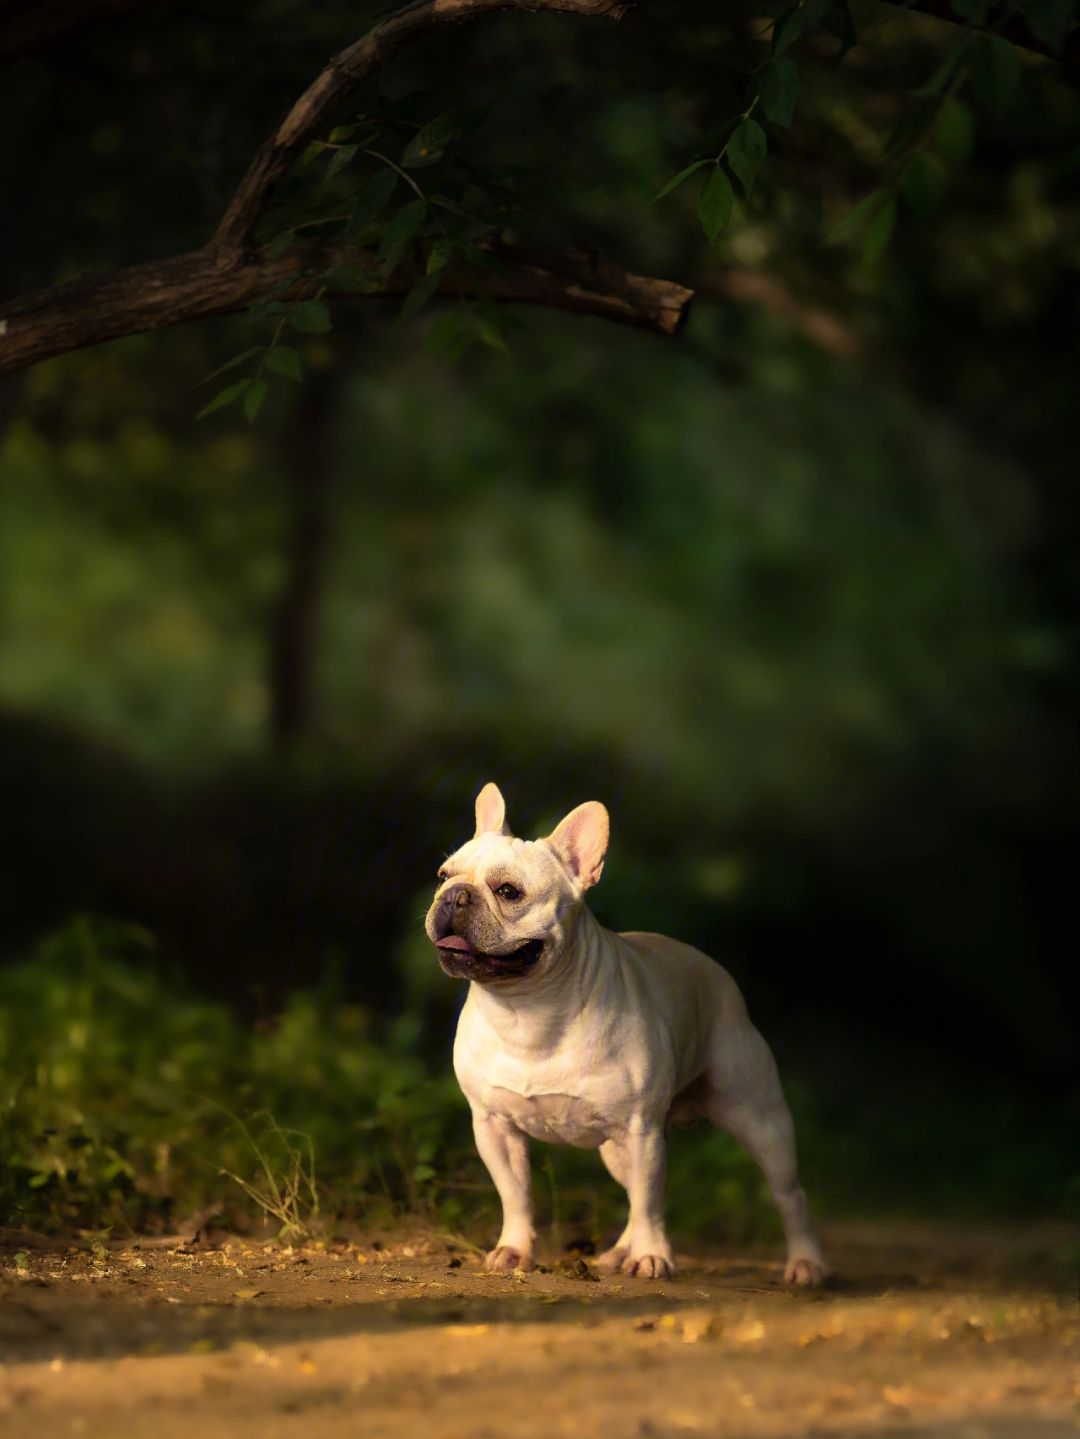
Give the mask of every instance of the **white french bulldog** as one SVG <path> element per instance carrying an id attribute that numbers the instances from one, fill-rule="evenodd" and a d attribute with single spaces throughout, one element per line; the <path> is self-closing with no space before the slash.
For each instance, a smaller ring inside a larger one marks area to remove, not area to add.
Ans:
<path id="1" fill-rule="evenodd" d="M 472 981 L 456 1032 L 454 1071 L 472 1110 L 476 1146 L 496 1185 L 504 1211 L 501 1235 L 485 1261 L 487 1270 L 529 1269 L 535 1260 L 527 1137 L 597 1148 L 609 1172 L 629 1193 L 629 1220 L 620 1238 L 596 1263 L 640 1277 L 669 1278 L 676 1267 L 664 1225 L 665 1129 L 703 1117 L 734 1135 L 760 1164 L 782 1219 L 787 1243 L 786 1281 L 799 1286 L 821 1285 L 827 1270 L 797 1174 L 793 1125 L 771 1052 L 750 1022 L 736 982 L 705 954 L 671 939 L 649 933 L 613 933 L 601 927 L 584 904 L 583 893 L 600 879 L 610 831 L 605 806 L 591 801 L 573 810 L 546 839 L 526 841 L 510 836 L 502 794 L 489 782 L 476 799 L 476 835 L 445 861 L 425 925 L 446 973 Z"/>

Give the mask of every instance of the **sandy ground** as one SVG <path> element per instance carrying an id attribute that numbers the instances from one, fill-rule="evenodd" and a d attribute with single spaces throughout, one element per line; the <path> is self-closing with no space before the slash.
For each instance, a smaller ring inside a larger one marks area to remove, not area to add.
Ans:
<path id="1" fill-rule="evenodd" d="M 838 1278 L 822 1295 L 791 1294 L 782 1287 L 776 1255 L 687 1254 L 675 1281 L 598 1277 L 584 1260 L 562 1254 L 531 1275 L 484 1275 L 464 1242 L 416 1235 L 391 1242 L 293 1248 L 221 1238 L 193 1252 L 125 1247 L 90 1253 L 22 1241 L 0 1247 L 0 1433 L 7 1439 L 73 1434 L 111 1439 L 272 1436 L 456 1439 L 560 1439 L 564 1436 L 839 1436 L 888 1434 L 909 1439 L 1059 1439 L 1080 1435 L 1080 1301 L 1074 1264 L 1077 1238 L 1058 1226 L 1003 1230 L 884 1225 L 837 1227 L 826 1235 Z"/>

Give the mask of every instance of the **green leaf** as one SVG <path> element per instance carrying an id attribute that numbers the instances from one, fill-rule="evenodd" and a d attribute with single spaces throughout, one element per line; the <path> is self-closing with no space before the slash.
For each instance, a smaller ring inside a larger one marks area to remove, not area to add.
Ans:
<path id="1" fill-rule="evenodd" d="M 349 140 L 362 128 L 362 121 L 336 126 L 329 132 L 328 141 L 332 144 L 340 144 Z"/>
<path id="2" fill-rule="evenodd" d="M 823 27 L 840 41 L 837 60 L 842 60 L 857 43 L 857 32 L 847 0 L 834 0 L 823 13 L 822 20 Z"/>
<path id="3" fill-rule="evenodd" d="M 786 57 L 781 57 L 768 63 L 757 75 L 756 91 L 766 117 L 774 123 L 786 127 L 791 125 L 798 88 L 799 74 L 795 62 Z"/>
<path id="4" fill-rule="evenodd" d="M 316 334 L 329 332 L 332 328 L 332 320 L 327 306 L 321 301 L 312 299 L 294 303 L 287 310 L 289 324 L 297 331 Z"/>
<path id="5" fill-rule="evenodd" d="M 871 266 L 875 264 L 891 238 L 895 227 L 897 209 L 895 196 L 890 194 L 871 216 L 866 225 L 863 240 L 863 254 L 865 262 Z"/>
<path id="6" fill-rule="evenodd" d="M 476 335 L 483 344 L 502 353 L 509 353 L 509 349 L 503 333 L 503 317 L 496 303 L 491 297 L 486 296 L 478 298 L 474 305 Z"/>
<path id="7" fill-rule="evenodd" d="M 413 1174 L 414 1180 L 419 1183 L 424 1183 L 434 1178 L 437 1171 L 429 1164 L 419 1164 L 414 1167 Z"/>
<path id="8" fill-rule="evenodd" d="M 772 38 L 772 54 L 777 57 L 783 55 L 799 37 L 803 30 L 806 18 L 804 10 L 801 6 L 797 5 L 784 12 L 774 23 Z"/>
<path id="9" fill-rule="evenodd" d="M 1008 42 L 995 35 L 981 34 L 973 37 L 967 52 L 967 67 L 973 90 L 980 101 L 990 110 L 999 113 L 1005 110 L 1012 99 L 1019 85 L 1021 69 L 1016 49 Z"/>
<path id="10" fill-rule="evenodd" d="M 733 134 L 727 148 L 728 163 L 739 181 L 748 199 L 751 193 L 757 173 L 766 157 L 767 149 L 766 136 L 760 125 L 751 117 L 746 117 L 739 124 Z"/>
<path id="11" fill-rule="evenodd" d="M 274 373 L 299 382 L 302 378 L 302 369 L 299 355 L 296 350 L 289 346 L 283 345 L 278 345 L 268 349 L 263 362 L 265 368 Z"/>
<path id="12" fill-rule="evenodd" d="M 443 237 L 436 241 L 432 246 L 428 256 L 426 267 L 426 274 L 430 276 L 439 275 L 446 267 L 458 246 L 458 241 L 453 237 Z"/>
<path id="13" fill-rule="evenodd" d="M 392 272 L 396 267 L 405 249 L 420 232 L 426 220 L 428 205 L 425 199 L 419 198 L 399 208 L 390 222 L 379 246 L 378 259 Z"/>
<path id="14" fill-rule="evenodd" d="M 476 334 L 481 343 L 502 354 L 509 354 L 509 347 L 499 327 L 483 317 L 478 317 L 475 323 Z"/>
<path id="15" fill-rule="evenodd" d="M 309 168 L 313 163 L 328 147 L 326 142 L 317 140 L 309 142 L 301 154 L 299 164 L 302 169 Z"/>
<path id="16" fill-rule="evenodd" d="M 249 423 L 253 423 L 264 401 L 267 391 L 267 382 L 261 379 L 254 379 L 248 387 L 243 397 L 243 407 L 244 413 Z"/>
<path id="17" fill-rule="evenodd" d="M 802 34 L 816 25 L 826 7 L 828 0 L 796 0 L 796 3 L 783 12 L 774 25 L 772 37 L 772 50 L 774 57 L 782 55 Z"/>
<path id="18" fill-rule="evenodd" d="M 1021 8 L 1028 28 L 1034 37 L 1056 53 L 1061 51 L 1066 35 L 1072 27 L 1073 13 L 1072 0 L 1028 0 Z"/>
<path id="19" fill-rule="evenodd" d="M 477 337 L 470 309 L 464 317 L 460 307 L 454 306 L 443 310 L 434 316 L 429 329 L 427 342 L 430 353 L 444 355 L 452 360 L 458 359 L 472 344 Z"/>
<path id="20" fill-rule="evenodd" d="M 399 318 L 404 321 L 417 313 L 438 290 L 440 283 L 440 275 L 436 273 L 420 277 L 406 296 L 402 306 Z"/>
<path id="21" fill-rule="evenodd" d="M 474 268 L 490 271 L 499 269 L 499 261 L 472 242 L 465 241 L 459 244 L 463 261 Z"/>
<path id="22" fill-rule="evenodd" d="M 942 158 L 951 165 L 958 166 L 968 159 L 974 144 L 974 121 L 969 107 L 953 96 L 948 96 L 942 103 L 933 133 L 933 141 Z"/>
<path id="23" fill-rule="evenodd" d="M 919 141 L 926 129 L 931 124 L 936 111 L 935 101 L 928 98 L 919 98 L 901 116 L 886 138 L 883 149 L 886 155 L 890 155 Z"/>
<path id="24" fill-rule="evenodd" d="M 229 370 L 236 367 L 262 352 L 265 347 L 260 345 L 252 347 L 234 356 L 204 378 L 200 383 L 206 383 Z"/>
<path id="25" fill-rule="evenodd" d="M 18 1251 L 13 1256 L 16 1269 L 20 1271 L 25 1271 L 29 1269 L 29 1254 L 25 1251 Z"/>
<path id="26" fill-rule="evenodd" d="M 946 89 L 953 77 L 973 37 L 965 34 L 951 49 L 942 62 L 927 81 L 911 91 L 912 96 L 921 100 L 936 100 Z"/>
<path id="27" fill-rule="evenodd" d="M 401 163 L 404 168 L 421 168 L 437 163 L 442 157 L 447 147 L 459 133 L 458 127 L 449 112 L 422 127 L 405 148 L 401 157 Z"/>
<path id="28" fill-rule="evenodd" d="M 899 176 L 900 189 L 913 212 L 925 221 L 936 217 L 944 204 L 947 188 L 947 175 L 938 159 L 925 151 L 917 151 L 906 163 Z"/>
<path id="29" fill-rule="evenodd" d="M 351 211 L 347 234 L 350 239 L 373 222 L 381 213 L 391 196 L 397 184 L 398 176 L 392 169 L 384 168 L 368 179 L 358 192 Z"/>
<path id="30" fill-rule="evenodd" d="M 717 163 L 702 193 L 699 202 L 699 218 L 710 244 L 715 244 L 717 237 L 730 218 L 734 199 L 734 194 L 731 184 L 722 168 Z"/>
<path id="31" fill-rule="evenodd" d="M 248 390 L 253 383 L 252 377 L 247 377 L 223 389 L 198 413 L 197 418 L 200 419 L 232 403 Z"/>
<path id="32" fill-rule="evenodd" d="M 246 317 L 247 321 L 256 323 L 264 319 L 278 316 L 284 313 L 286 308 L 283 302 L 277 299 L 267 299 L 251 306 L 247 312 Z M 298 279 L 299 274 L 291 278 Z"/>
<path id="33" fill-rule="evenodd" d="M 835 243 L 854 232 L 886 200 L 885 192 L 877 190 L 867 195 L 842 217 L 827 235 L 828 243 Z"/>
<path id="34" fill-rule="evenodd" d="M 329 183 L 354 159 L 359 147 L 355 144 L 341 146 L 335 151 L 325 172 L 324 183 Z"/>
<path id="35" fill-rule="evenodd" d="M 698 170 L 707 164 L 711 163 L 711 158 L 707 158 L 696 160 L 687 166 L 668 181 L 658 192 L 651 203 L 655 203 L 672 192 L 688 178 Z"/>
<path id="36" fill-rule="evenodd" d="M 336 290 L 350 290 L 360 294 L 370 293 L 380 288 L 381 278 L 372 266 L 343 264 L 329 267 L 320 278 L 324 283 Z"/>

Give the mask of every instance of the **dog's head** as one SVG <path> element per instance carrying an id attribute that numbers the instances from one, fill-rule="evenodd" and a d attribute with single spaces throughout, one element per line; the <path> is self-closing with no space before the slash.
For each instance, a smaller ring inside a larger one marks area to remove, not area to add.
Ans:
<path id="1" fill-rule="evenodd" d="M 549 970 L 563 949 L 568 924 L 579 908 L 584 891 L 599 881 L 608 841 L 609 823 L 606 807 L 592 800 L 574 809 L 548 837 L 530 842 L 513 837 L 506 822 L 504 797 L 493 783 L 486 784 L 476 799 L 476 835 L 443 862 L 438 874 L 439 884 L 426 918 L 426 932 L 438 949 L 440 964 L 448 974 L 488 984 Z"/>

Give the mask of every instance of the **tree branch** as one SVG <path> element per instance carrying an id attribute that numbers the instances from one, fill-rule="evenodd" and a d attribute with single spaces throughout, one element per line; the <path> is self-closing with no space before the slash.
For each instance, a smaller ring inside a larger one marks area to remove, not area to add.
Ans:
<path id="1" fill-rule="evenodd" d="M 697 293 L 714 296 L 729 302 L 764 310 L 817 347 L 841 359 L 854 360 L 866 358 L 868 348 L 864 337 L 841 317 L 819 305 L 806 301 L 791 291 L 778 276 L 745 267 L 732 267 L 727 269 L 706 272 L 697 288 Z"/>
<path id="2" fill-rule="evenodd" d="M 619 19 L 634 0 L 419 0 L 380 23 L 326 65 L 259 150 L 240 183 L 209 246 L 193 252 L 57 285 L 0 305 L 0 374 L 7 374 L 67 351 L 189 320 L 242 310 L 288 280 L 282 298 L 354 292 L 309 277 L 335 264 L 373 266 L 371 258 L 352 252 L 297 247 L 275 258 L 250 250 L 253 231 L 275 188 L 302 147 L 352 88 L 404 45 L 427 32 L 501 10 L 548 11 Z M 487 296 L 497 301 L 530 303 L 595 315 L 667 334 L 675 333 L 685 318 L 692 292 L 672 283 L 630 274 L 577 251 L 540 257 L 489 243 L 490 269 L 468 270 L 451 264 L 443 276 L 441 291 L 459 296 Z M 373 281 L 361 299 L 405 294 L 421 272 L 406 263 L 386 282 Z"/>
<path id="3" fill-rule="evenodd" d="M 294 248 L 272 259 L 262 253 L 224 267 L 210 247 L 188 254 L 63 283 L 0 305 L 0 376 L 72 350 L 182 322 L 240 311 L 292 279 L 280 294 L 283 299 L 312 297 L 315 293 L 359 299 L 383 299 L 406 294 L 424 270 L 424 258 L 400 265 L 387 283 L 377 281 L 372 257 L 349 250 Z M 534 254 L 492 244 L 490 270 L 448 266 L 439 291 L 446 296 L 526 303 L 592 315 L 671 336 L 686 318 L 692 292 L 672 282 L 639 276 L 600 262 L 580 250 L 554 254 Z M 354 285 L 320 280 L 315 273 L 336 265 L 372 269 L 372 288 L 359 293 Z"/>
<path id="4" fill-rule="evenodd" d="M 406 44 L 437 28 L 463 23 L 488 13 L 507 10 L 550 11 L 620 19 L 633 0 L 418 0 L 374 27 L 367 35 L 334 56 L 294 104 L 271 136 L 263 143 L 238 187 L 217 230 L 213 244 L 224 257 L 235 254 L 247 245 L 272 193 L 303 146 L 327 120 L 346 94 Z"/>

